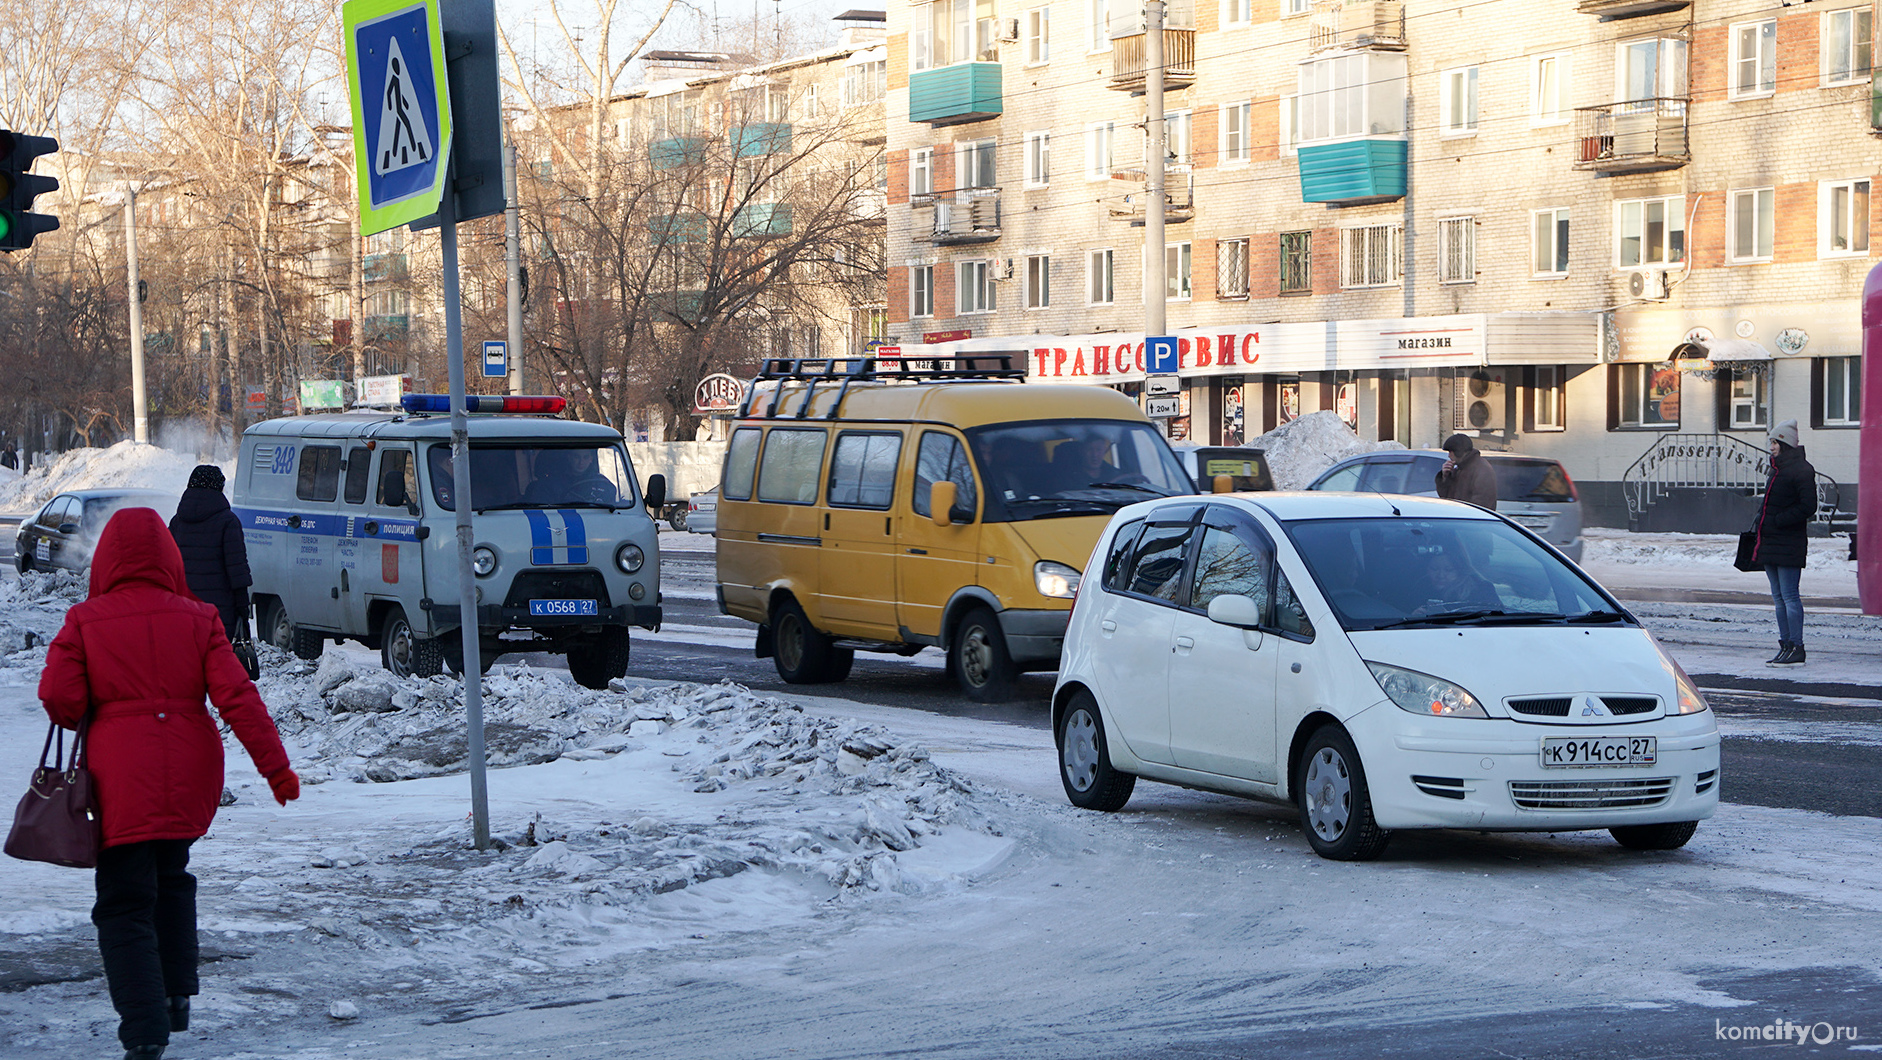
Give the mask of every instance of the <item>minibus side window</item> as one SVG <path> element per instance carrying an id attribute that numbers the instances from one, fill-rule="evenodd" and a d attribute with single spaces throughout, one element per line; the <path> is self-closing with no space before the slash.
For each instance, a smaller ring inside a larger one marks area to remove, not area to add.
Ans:
<path id="1" fill-rule="evenodd" d="M 722 479 L 721 496 L 726 499 L 737 500 L 751 500 L 761 430 L 754 428 L 741 428 L 735 431 L 728 448 Z"/>
<path id="2" fill-rule="evenodd" d="M 338 494 L 341 450 L 338 446 L 305 446 L 300 453 L 296 495 L 300 500 L 318 502 L 332 502 Z"/>
<path id="3" fill-rule="evenodd" d="M 828 503 L 833 506 L 888 510 L 892 501 L 902 438 L 901 434 L 847 431 L 839 433 L 831 463 L 828 487 Z"/>
<path id="4" fill-rule="evenodd" d="M 917 456 L 912 507 L 916 515 L 931 516 L 930 495 L 932 483 L 950 480 L 957 485 L 955 511 L 966 513 L 970 520 L 978 506 L 974 476 L 964 448 L 956 437 L 939 431 L 927 431 L 922 434 Z"/>
<path id="5" fill-rule="evenodd" d="M 414 465 L 409 450 L 389 450 L 382 453 L 377 496 L 377 502 L 380 506 L 404 509 L 416 502 L 417 496 Z"/>
<path id="6" fill-rule="evenodd" d="M 344 496 L 346 504 L 357 505 L 365 502 L 371 481 L 370 472 L 371 450 L 361 447 L 354 447 L 348 454 L 346 470 Z"/>
<path id="7" fill-rule="evenodd" d="M 761 457 L 757 492 L 759 501 L 808 505 L 816 502 L 823 453 L 828 433 L 820 429 L 775 428 L 770 431 Z"/>

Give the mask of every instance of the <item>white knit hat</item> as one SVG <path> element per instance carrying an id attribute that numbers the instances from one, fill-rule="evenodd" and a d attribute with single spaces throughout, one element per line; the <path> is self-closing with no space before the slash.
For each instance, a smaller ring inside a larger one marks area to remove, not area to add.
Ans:
<path id="1" fill-rule="evenodd" d="M 1788 446 L 1795 447 L 1799 445 L 1799 434 L 1798 423 L 1796 419 L 1789 419 L 1776 424 L 1771 428 L 1767 437 L 1778 441 Z"/>

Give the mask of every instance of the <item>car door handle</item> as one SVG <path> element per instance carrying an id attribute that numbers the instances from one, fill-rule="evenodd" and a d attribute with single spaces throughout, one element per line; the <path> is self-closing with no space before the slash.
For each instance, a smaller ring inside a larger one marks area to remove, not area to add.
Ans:
<path id="1" fill-rule="evenodd" d="M 927 555 L 928 553 L 927 549 L 913 548 L 911 547 L 906 550 L 908 554 L 915 555 Z"/>
<path id="2" fill-rule="evenodd" d="M 1102 632 L 1108 635 L 1114 633 L 1116 629 L 1116 625 L 1115 621 L 1106 619 L 1101 621 L 1100 625 Z"/>
<path id="3" fill-rule="evenodd" d="M 1186 636 L 1178 636 L 1173 647 L 1173 651 L 1182 654 L 1189 654 L 1194 647 L 1195 643 L 1193 638 Z"/>

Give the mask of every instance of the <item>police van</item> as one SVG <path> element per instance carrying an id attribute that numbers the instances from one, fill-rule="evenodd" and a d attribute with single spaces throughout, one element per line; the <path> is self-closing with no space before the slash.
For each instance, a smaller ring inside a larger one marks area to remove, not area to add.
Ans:
<path id="1" fill-rule="evenodd" d="M 402 398 L 402 410 L 282 417 L 245 430 L 233 487 L 234 509 L 243 523 L 261 637 L 304 658 L 318 658 L 326 641 L 354 640 L 380 651 L 385 668 L 403 677 L 462 670 L 462 629 L 448 397 L 412 394 Z M 661 622 L 656 525 L 648 513 L 664 503 L 665 479 L 653 475 L 643 496 L 618 432 L 606 426 L 556 418 L 567 403 L 560 397 L 471 397 L 469 432 L 478 631 L 484 667 L 506 652 L 562 653 L 576 682 L 597 690 L 627 671 L 631 626 L 657 630 Z"/>

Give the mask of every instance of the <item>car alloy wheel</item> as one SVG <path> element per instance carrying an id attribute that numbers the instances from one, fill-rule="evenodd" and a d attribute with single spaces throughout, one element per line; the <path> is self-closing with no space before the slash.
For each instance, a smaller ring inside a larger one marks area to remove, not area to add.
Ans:
<path id="1" fill-rule="evenodd" d="M 1108 812 L 1119 810 L 1126 804 L 1134 789 L 1136 777 L 1112 767 L 1100 710 L 1090 692 L 1081 688 L 1073 693 L 1057 725 L 1056 738 L 1060 760 L 1061 781 L 1069 801 L 1080 808 Z"/>
<path id="2" fill-rule="evenodd" d="M 1339 843 L 1351 821 L 1352 781 L 1346 762 L 1337 749 L 1329 746 L 1320 748 L 1307 765 L 1305 780 L 1305 794 L 1309 824 L 1320 839 L 1329 844 Z"/>

